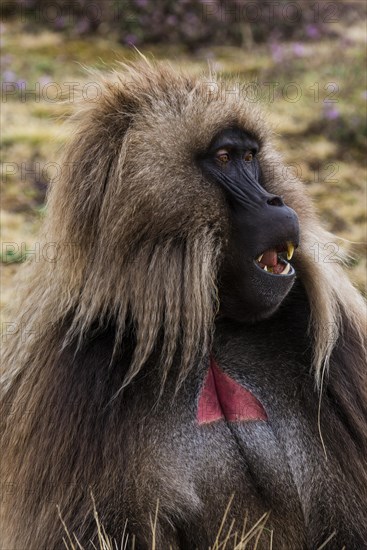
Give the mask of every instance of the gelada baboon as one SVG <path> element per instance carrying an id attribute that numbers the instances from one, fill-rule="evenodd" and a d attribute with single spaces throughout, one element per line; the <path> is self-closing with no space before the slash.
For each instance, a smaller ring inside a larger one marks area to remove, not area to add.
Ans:
<path id="1" fill-rule="evenodd" d="M 34 264 L 21 299 L 17 333 L 8 334 L 2 402 L 2 517 L 3 549 L 62 549 L 63 528 L 56 505 L 69 531 L 88 549 L 97 540 L 92 499 L 107 534 L 119 541 L 125 529 L 137 549 L 151 548 L 153 532 L 157 549 L 206 549 L 228 537 L 226 548 L 240 548 L 241 533 L 254 528 L 257 548 L 315 549 L 327 542 L 327 549 L 367 549 L 367 507 L 366 368 L 363 339 L 365 304 L 325 245 L 335 239 L 320 226 L 303 186 L 288 174 L 271 143 L 271 134 L 257 106 L 239 95 L 220 93 L 231 85 L 213 77 L 190 77 L 163 64 L 141 61 L 100 80 L 103 91 L 98 101 L 82 105 L 76 116 L 76 130 L 64 154 L 63 174 L 50 188 L 44 242 L 59 244 L 53 262 L 46 253 Z M 321 258 L 314 258 L 317 244 Z"/>

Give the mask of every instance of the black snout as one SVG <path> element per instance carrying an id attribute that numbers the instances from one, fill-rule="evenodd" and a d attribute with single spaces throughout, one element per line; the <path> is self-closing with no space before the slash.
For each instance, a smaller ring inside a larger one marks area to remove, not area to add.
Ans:
<path id="1" fill-rule="evenodd" d="M 287 206 L 281 197 L 273 195 L 258 203 L 256 208 L 252 211 L 250 216 L 244 207 L 237 207 L 233 212 L 234 220 L 233 229 L 237 233 L 239 242 L 246 242 L 246 248 L 248 251 L 248 260 L 254 258 L 266 250 L 273 248 L 288 242 L 292 242 L 296 248 L 299 243 L 299 224 L 297 215 L 294 210 Z"/>

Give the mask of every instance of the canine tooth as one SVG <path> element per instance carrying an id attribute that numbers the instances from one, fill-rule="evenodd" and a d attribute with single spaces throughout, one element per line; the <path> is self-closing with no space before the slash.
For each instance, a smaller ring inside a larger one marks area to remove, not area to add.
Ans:
<path id="1" fill-rule="evenodd" d="M 257 262 L 261 262 L 261 260 L 264 254 L 262 254 L 257 258 Z"/>
<path id="2" fill-rule="evenodd" d="M 263 271 L 268 271 L 268 269 L 266 265 L 265 265 L 263 269 L 265 270 Z"/>
<path id="3" fill-rule="evenodd" d="M 287 258 L 289 261 L 293 257 L 294 251 L 295 250 L 294 246 L 292 242 L 287 242 Z"/>
<path id="4" fill-rule="evenodd" d="M 289 273 L 290 269 L 290 265 L 288 262 L 286 266 L 284 269 L 281 274 L 281 275 L 285 275 Z"/>

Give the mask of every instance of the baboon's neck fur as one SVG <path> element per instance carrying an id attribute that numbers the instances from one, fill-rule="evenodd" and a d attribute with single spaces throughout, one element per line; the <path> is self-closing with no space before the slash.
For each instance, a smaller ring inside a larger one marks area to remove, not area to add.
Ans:
<path id="1" fill-rule="evenodd" d="M 104 323 L 112 319 L 117 327 L 116 347 L 122 341 L 128 316 L 134 323 L 137 342 L 126 384 L 138 373 L 153 350 L 162 326 L 164 337 L 161 355 L 163 379 L 167 374 L 177 349 L 182 350 L 182 379 L 198 358 L 208 353 L 218 302 L 216 278 L 228 231 L 227 209 L 219 190 L 204 182 L 194 163 L 195 154 L 206 149 L 214 134 L 223 127 L 236 124 L 253 134 L 262 144 L 259 159 L 267 179 L 268 190 L 284 197 L 286 203 L 298 213 L 301 229 L 301 244 L 294 257 L 295 269 L 305 285 L 311 308 L 310 330 L 313 340 L 315 377 L 318 384 L 342 329 L 342 318 L 346 317 L 361 340 L 365 325 L 365 304 L 344 273 L 342 266 L 328 262 L 322 255 L 324 244 L 334 242 L 334 237 L 322 228 L 301 183 L 286 179 L 281 159 L 272 149 L 270 132 L 257 106 L 234 94 L 224 94 L 232 86 L 211 74 L 194 78 L 175 71 L 168 66 L 142 61 L 133 67 L 124 65 L 121 72 L 115 72 L 107 78 L 99 77 L 104 92 L 98 102 L 81 105 L 76 117 L 74 135 L 65 148 L 62 175 L 51 187 L 48 199 L 48 213 L 44 229 L 44 243 L 57 243 L 59 247 L 56 262 L 45 259 L 31 265 L 24 292 L 20 293 L 19 321 L 34 338 L 12 338 L 9 344 L 9 356 L 21 356 L 13 372 L 10 365 L 7 376 L 13 376 L 19 369 L 43 356 L 60 344 L 54 340 L 56 331 L 44 327 L 56 327 L 68 318 L 72 318 L 67 338 L 83 339 L 97 319 Z M 315 263 L 313 252 L 315 243 L 319 243 L 320 259 Z"/>

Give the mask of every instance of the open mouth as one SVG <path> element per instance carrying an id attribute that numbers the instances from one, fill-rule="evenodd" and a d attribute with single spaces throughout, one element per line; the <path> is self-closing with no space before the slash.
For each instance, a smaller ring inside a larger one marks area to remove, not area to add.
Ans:
<path id="1" fill-rule="evenodd" d="M 255 259 L 254 262 L 257 267 L 270 274 L 277 275 L 294 275 L 294 270 L 289 261 L 293 257 L 294 251 L 296 246 L 290 241 L 266 250 Z"/>

